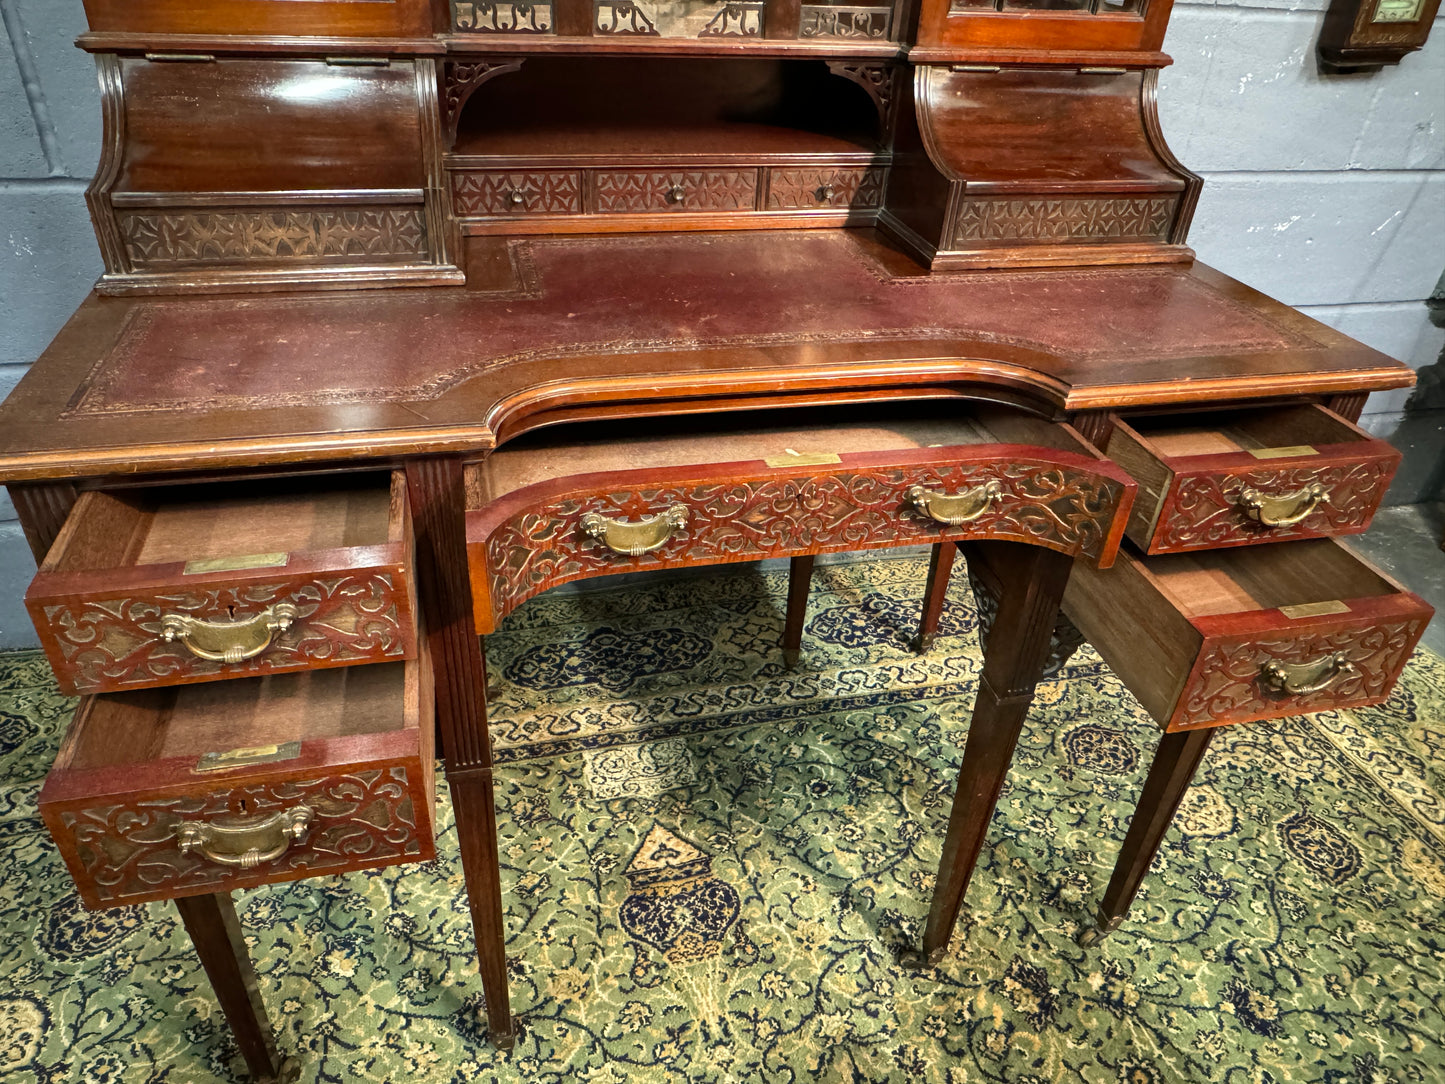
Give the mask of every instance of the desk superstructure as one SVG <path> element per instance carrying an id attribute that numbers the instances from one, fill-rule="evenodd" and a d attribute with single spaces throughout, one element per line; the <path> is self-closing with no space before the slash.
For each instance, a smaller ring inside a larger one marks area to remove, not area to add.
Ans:
<path id="1" fill-rule="evenodd" d="M 1127 676 L 1170 731 L 1383 698 L 1419 635 L 1429 608 L 1327 541 L 1367 526 L 1399 457 L 1352 426 L 1368 392 L 1409 385 L 1409 369 L 1193 261 L 1186 234 L 1201 182 L 1169 154 L 1153 106 L 1168 0 L 931 0 L 876 3 L 584 0 L 540 2 L 86 0 L 106 122 L 103 160 L 87 195 L 106 274 L 0 410 L 0 470 L 41 568 L 26 601 L 62 687 L 85 697 L 40 802 L 88 906 L 175 898 L 255 1075 L 284 1075 L 228 902 L 230 889 L 431 856 L 434 732 L 452 792 L 492 1039 L 512 1045 L 481 634 L 528 595 L 580 576 L 778 556 L 794 558 L 786 650 L 796 653 L 813 554 L 934 542 L 936 586 L 958 542 L 996 599 L 983 675 L 924 944 L 915 962 L 925 966 L 944 952 L 1077 561 L 1068 613 L 1107 657 L 1144 658 L 1097 611 L 1095 583 L 1128 585 L 1165 659 Z M 1135 888 L 1204 744 L 1188 737 L 1136 820 L 1159 828 L 1127 846 Z M 1196 704 L 1188 655 L 1201 627 L 1230 648 L 1231 699 Z M 1310 575 L 1282 576 L 1291 548 L 1356 591 L 1348 600 L 1315 598 Z M 1180 553 L 1225 547 L 1239 561 L 1194 577 Z M 1232 608 L 1198 594 L 1225 579 Z"/>

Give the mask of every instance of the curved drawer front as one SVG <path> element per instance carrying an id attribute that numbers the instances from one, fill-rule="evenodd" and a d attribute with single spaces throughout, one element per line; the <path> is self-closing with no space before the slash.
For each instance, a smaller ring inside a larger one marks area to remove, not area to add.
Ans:
<path id="1" fill-rule="evenodd" d="M 1241 634 L 1237 628 L 1225 633 L 1226 623 L 1199 619 L 1196 624 L 1206 639 L 1167 729 L 1178 730 L 1217 725 L 1222 721 L 1241 721 L 1270 718 L 1377 703 L 1387 698 L 1430 618 L 1430 610 L 1411 596 L 1352 601 L 1349 617 L 1303 623 L 1258 615 L 1259 629 Z"/>
<path id="2" fill-rule="evenodd" d="M 1134 487 L 1111 465 L 1066 452 L 1013 445 L 922 450 L 880 465 L 864 455 L 848 456 L 829 470 L 766 470 L 760 462 L 710 465 L 693 473 L 682 467 L 644 482 L 641 471 L 585 476 L 527 487 L 468 517 L 474 586 L 485 583 L 490 599 L 477 592 L 478 623 L 483 631 L 522 601 L 551 586 L 576 579 L 622 571 L 750 560 L 805 552 L 820 553 L 932 543 L 944 539 L 1004 539 L 1027 542 L 1105 562 L 1112 559 Z"/>

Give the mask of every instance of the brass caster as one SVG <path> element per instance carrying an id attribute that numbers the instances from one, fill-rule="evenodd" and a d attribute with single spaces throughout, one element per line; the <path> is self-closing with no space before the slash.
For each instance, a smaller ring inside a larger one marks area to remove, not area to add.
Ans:
<path id="1" fill-rule="evenodd" d="M 522 1031 L 522 1021 L 520 1017 L 513 1016 L 511 1023 L 511 1029 L 506 1034 L 489 1036 L 493 1044 L 500 1052 L 509 1053 L 513 1050 Z"/>
<path id="2" fill-rule="evenodd" d="M 934 642 L 936 634 L 919 634 L 911 641 L 910 646 L 918 655 L 926 654 L 931 648 Z"/>
<path id="3" fill-rule="evenodd" d="M 915 971 L 930 970 L 935 968 L 942 962 L 947 950 L 946 944 L 926 953 L 922 950 L 914 949 L 907 950 L 901 954 L 899 961 L 901 967 L 907 970 Z"/>

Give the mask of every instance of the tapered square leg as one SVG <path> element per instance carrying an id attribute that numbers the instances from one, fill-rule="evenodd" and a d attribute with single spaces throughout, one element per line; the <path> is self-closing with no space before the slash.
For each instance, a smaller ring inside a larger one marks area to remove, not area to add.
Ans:
<path id="1" fill-rule="evenodd" d="M 790 563 L 787 604 L 782 650 L 785 663 L 789 668 L 796 667 L 800 659 L 801 639 L 806 619 L 806 609 L 815 559 L 814 555 L 801 555 L 792 558 Z"/>
<path id="2" fill-rule="evenodd" d="M 1159 849 L 1165 834 L 1217 728 L 1206 728 L 1166 734 L 1162 736 L 1109 884 L 1097 913 L 1094 927 L 1086 928 L 1078 938 L 1085 946 L 1096 942 L 1120 927 Z"/>
<path id="3" fill-rule="evenodd" d="M 965 559 L 989 564 L 1001 587 L 998 613 L 986 646 L 983 670 L 960 770 L 921 952 L 904 959 L 905 966 L 934 966 L 942 959 L 955 925 L 1049 647 L 1050 637 L 1072 565 L 1071 558 L 1040 547 L 1004 542 L 969 543 Z"/>
<path id="4" fill-rule="evenodd" d="M 175 903 L 219 1003 L 253 1078 L 260 1084 L 278 1084 L 296 1079 L 300 1065 L 292 1059 L 282 1060 L 259 992 L 257 979 L 243 939 L 238 919 L 229 892 L 176 898 Z"/>
<path id="5" fill-rule="evenodd" d="M 433 666 L 438 731 L 441 735 L 486 1005 L 490 1038 L 500 1049 L 512 1049 L 516 1037 L 507 984 L 504 924 L 492 772 L 493 765 L 486 711 L 486 665 L 475 626 L 466 550 L 464 474 L 461 459 L 439 458 L 408 461 L 406 470 L 416 543 L 417 580 Z"/>
<path id="6" fill-rule="evenodd" d="M 923 610 L 918 633 L 912 645 L 919 654 L 925 653 L 931 648 L 937 633 L 946 596 L 957 547 L 953 542 L 946 541 L 933 545 L 924 597 Z"/>

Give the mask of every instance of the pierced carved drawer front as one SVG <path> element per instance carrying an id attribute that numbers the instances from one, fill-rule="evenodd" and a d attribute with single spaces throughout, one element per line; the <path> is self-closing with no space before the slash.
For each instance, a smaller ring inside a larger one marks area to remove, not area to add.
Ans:
<path id="1" fill-rule="evenodd" d="M 945 539 L 1008 539 L 1031 542 L 1098 561 L 1112 560 L 1133 488 L 1114 467 L 1077 453 L 1015 444 L 922 449 L 880 460 L 879 454 L 831 456 L 836 466 L 774 469 L 759 461 L 657 471 L 603 473 L 529 485 L 468 516 L 468 536 L 472 572 L 479 628 L 485 632 L 520 602 L 557 583 L 620 571 L 754 560 L 764 557 L 926 544 Z"/>
<path id="2" fill-rule="evenodd" d="M 1065 596 L 1064 612 L 1166 730 L 1174 731 L 1372 704 L 1387 699 L 1433 612 L 1430 606 L 1332 540 L 1315 540 L 1249 551 L 1139 558 L 1123 548 L 1114 568 L 1100 571 L 1077 565 Z"/>
<path id="3" fill-rule="evenodd" d="M 771 211 L 790 210 L 871 209 L 881 206 L 886 172 L 882 169 L 860 168 L 821 169 L 811 168 L 775 168 L 770 171 L 766 209 Z"/>
<path id="4" fill-rule="evenodd" d="M 546 214 L 579 214 L 583 210 L 581 173 L 574 170 L 539 170 L 535 171 L 466 171 L 453 173 L 453 194 L 456 213 L 462 217 Z"/>
<path id="5" fill-rule="evenodd" d="M 594 175 L 597 211 L 603 213 L 651 213 L 668 211 L 681 213 L 751 211 L 755 209 L 757 194 L 757 171 L 753 169 L 703 169 L 664 171 L 598 171 Z"/>
<path id="6" fill-rule="evenodd" d="M 1306 406 L 1164 418 L 1118 420 L 1106 452 L 1140 482 L 1139 496 L 1126 533 L 1149 554 L 1175 553 L 1269 542 L 1360 533 L 1368 527 L 1400 462 L 1399 452 L 1321 407 Z"/>
<path id="7" fill-rule="evenodd" d="M 414 662 L 244 680 L 225 684 L 85 697 L 61 753 L 40 794 L 40 809 L 87 907 L 99 909 L 434 858 L 431 697 L 428 675 Z"/>
<path id="8" fill-rule="evenodd" d="M 399 474 L 353 488 L 268 495 L 263 489 L 228 498 L 222 486 L 179 498 L 175 492 L 87 493 L 80 499 L 27 594 L 26 604 L 62 690 L 71 694 L 108 692 L 412 658 L 416 649 L 411 574 L 411 543 L 404 482 Z"/>

